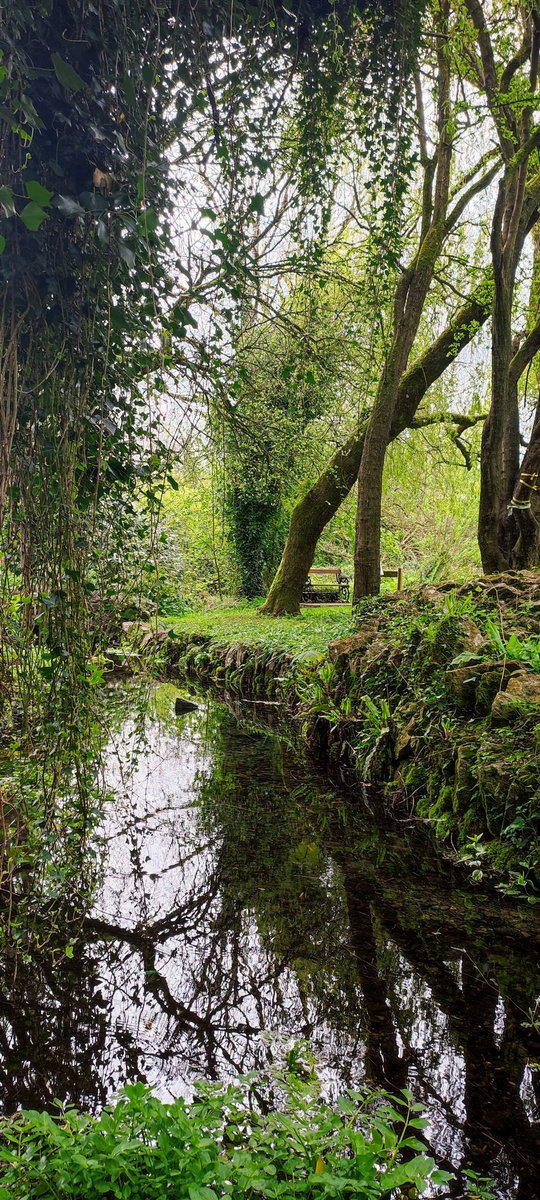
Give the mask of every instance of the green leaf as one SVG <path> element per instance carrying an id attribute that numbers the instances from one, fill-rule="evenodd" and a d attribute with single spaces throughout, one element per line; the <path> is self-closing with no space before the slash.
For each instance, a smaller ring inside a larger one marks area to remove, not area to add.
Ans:
<path id="1" fill-rule="evenodd" d="M 69 944 L 65 946 L 65 954 L 68 959 L 73 959 L 74 953 L 74 949 L 73 945 Z"/>
<path id="2" fill-rule="evenodd" d="M 158 216 L 153 208 L 147 208 L 140 216 L 138 220 L 139 227 L 143 230 L 144 233 L 151 233 L 155 231 L 158 225 Z"/>
<path id="3" fill-rule="evenodd" d="M 50 203 L 52 199 L 53 193 L 51 192 L 36 180 L 28 180 L 25 184 L 27 194 L 30 199 L 43 208 L 46 208 Z"/>
<path id="4" fill-rule="evenodd" d="M 4 210 L 4 215 L 7 217 L 14 215 L 16 211 L 12 190 L 6 186 L 0 186 L 0 204 Z"/>
<path id="5" fill-rule="evenodd" d="M 86 214 L 84 209 L 77 200 L 70 196 L 59 195 L 58 199 L 56 203 L 59 210 L 63 215 L 70 218 L 74 218 Z"/>
<path id="6" fill-rule="evenodd" d="M 260 215 L 264 215 L 264 198 L 261 193 L 256 193 L 252 198 L 250 204 L 250 211 L 254 212 Z"/>
<path id="7" fill-rule="evenodd" d="M 29 96 L 23 94 L 21 97 L 21 109 L 25 120 L 33 129 L 43 129 L 44 125 L 32 101 Z"/>
<path id="8" fill-rule="evenodd" d="M 48 215 L 40 206 L 31 200 L 23 209 L 20 214 L 20 218 L 27 229 L 34 232 L 38 230 L 41 225 Z"/>
<path id="9" fill-rule="evenodd" d="M 409 1161 L 396 1165 L 388 1171 L 384 1173 L 383 1177 L 385 1189 L 389 1190 L 410 1182 L 418 1183 L 426 1178 L 436 1165 L 433 1159 L 425 1156 L 418 1155 Z"/>
<path id="10" fill-rule="evenodd" d="M 176 304 L 169 315 L 170 327 L 175 328 L 178 326 L 185 326 L 189 325 L 197 329 L 197 322 L 191 315 L 188 309 L 180 304 Z"/>
<path id="11" fill-rule="evenodd" d="M 74 91 L 85 89 L 87 85 L 70 64 L 65 62 L 58 53 L 54 52 L 51 57 L 56 76 L 61 85 L 65 88 Z"/>
<path id="12" fill-rule="evenodd" d="M 134 269 L 136 260 L 134 251 L 124 242 L 119 242 L 119 253 L 120 257 L 130 269 Z"/>
<path id="13" fill-rule="evenodd" d="M 2 235 L 0 235 L 0 254 L 2 254 L 5 248 L 6 242 L 6 238 Z"/>
<path id="14" fill-rule="evenodd" d="M 122 82 L 122 86 L 127 104 L 134 108 L 136 104 L 136 93 L 134 83 L 131 77 L 126 73 L 123 78 Z"/>

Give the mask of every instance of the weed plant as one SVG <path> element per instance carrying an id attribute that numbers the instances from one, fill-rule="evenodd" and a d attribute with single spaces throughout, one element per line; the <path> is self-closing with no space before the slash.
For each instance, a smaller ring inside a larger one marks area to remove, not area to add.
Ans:
<path id="1" fill-rule="evenodd" d="M 95 1117 L 59 1106 L 56 1113 L 26 1111 L 0 1124 L 1 1200 L 149 1200 L 223 1200 L 253 1200 L 257 1197 L 288 1200 L 354 1196 L 367 1200 L 406 1194 L 420 1195 L 429 1187 L 431 1196 L 452 1177 L 437 1168 L 422 1142 L 423 1118 L 409 1091 L 396 1098 L 383 1093 L 346 1092 L 333 1106 L 323 1102 L 311 1068 L 303 1075 L 301 1062 L 296 1059 L 291 1068 L 272 1078 L 251 1074 L 235 1085 L 200 1083 L 192 1101 L 163 1102 L 139 1083 L 126 1087 L 118 1100 Z M 488 1198 L 494 1194 L 483 1185 L 471 1183 L 468 1196 Z"/>

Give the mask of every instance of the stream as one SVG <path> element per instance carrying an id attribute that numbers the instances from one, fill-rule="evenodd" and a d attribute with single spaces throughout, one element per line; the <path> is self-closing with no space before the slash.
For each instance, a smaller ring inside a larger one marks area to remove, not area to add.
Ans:
<path id="1" fill-rule="evenodd" d="M 294 745 L 249 705 L 235 708 L 202 697 L 198 711 L 177 719 L 167 686 L 142 723 L 124 698 L 121 718 L 112 723 L 105 770 L 110 793 L 98 835 L 100 879 L 72 957 L 37 951 L 4 961 L 0 986 L 0 1106 L 8 1114 L 20 1107 L 50 1108 L 55 1097 L 95 1111 L 128 1080 L 144 1080 L 163 1098 L 189 1093 L 195 1078 L 231 1078 L 277 1059 L 294 1040 L 305 1039 L 313 1050 L 327 1095 L 366 1082 L 392 1091 L 407 1086 L 426 1107 L 429 1122 L 424 1136 L 441 1165 L 494 1176 L 501 1200 L 540 1200 L 540 1010 L 538 1006 L 540 925 L 536 911 L 473 888 L 434 855 L 422 830 L 383 830 L 346 795 L 340 795 Z"/>

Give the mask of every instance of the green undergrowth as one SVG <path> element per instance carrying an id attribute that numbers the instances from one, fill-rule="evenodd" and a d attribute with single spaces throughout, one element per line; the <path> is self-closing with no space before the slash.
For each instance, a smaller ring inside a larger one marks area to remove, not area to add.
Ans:
<path id="1" fill-rule="evenodd" d="M 181 1098 L 167 1104 L 161 1101 L 140 1083 L 126 1087 L 119 1099 L 95 1117 L 59 1105 L 56 1113 L 26 1111 L 0 1123 L 0 1161 L 3 1167 L 0 1200 L 157 1200 L 223 1200 L 236 1200 L 353 1197 L 369 1200 L 422 1194 L 427 1188 L 435 1196 L 452 1176 L 436 1167 L 423 1142 L 421 1108 L 407 1091 L 397 1097 L 382 1093 L 349 1091 L 331 1105 L 322 1100 L 310 1066 L 303 1076 L 295 1059 L 294 1069 L 271 1077 L 252 1074 L 235 1085 L 200 1083 L 191 1103 Z M 470 1176 L 464 1183 L 468 1197 L 493 1197 L 489 1185 Z"/>

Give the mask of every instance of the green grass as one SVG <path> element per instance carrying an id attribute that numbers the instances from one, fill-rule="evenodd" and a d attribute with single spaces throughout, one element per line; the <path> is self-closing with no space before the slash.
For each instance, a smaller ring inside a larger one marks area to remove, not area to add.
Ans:
<path id="1" fill-rule="evenodd" d="M 274 648 L 287 651 L 298 657 L 316 659 L 325 653 L 329 642 L 348 635 L 352 629 L 352 614 L 350 608 L 327 605 L 303 610 L 299 616 L 277 618 L 261 616 L 257 608 L 247 603 L 233 607 L 193 613 L 180 617 L 166 617 L 166 625 L 179 634 L 202 634 L 208 636 L 218 645 L 241 644 L 246 646 Z"/>

